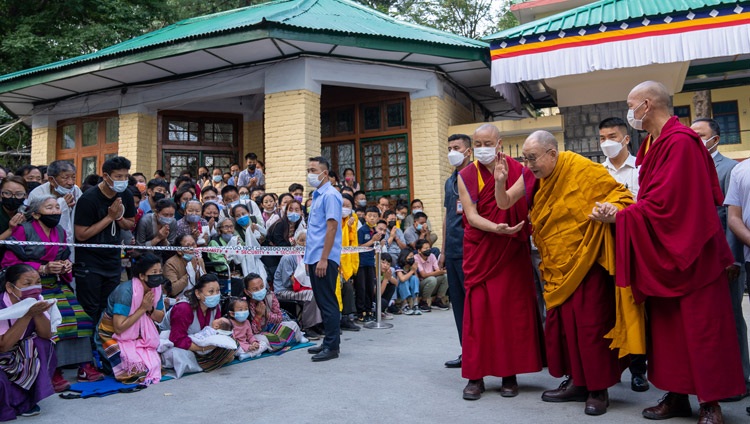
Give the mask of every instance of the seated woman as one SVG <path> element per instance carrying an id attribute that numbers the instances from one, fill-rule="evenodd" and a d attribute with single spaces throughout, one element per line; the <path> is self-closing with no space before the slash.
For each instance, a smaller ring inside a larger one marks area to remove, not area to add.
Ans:
<path id="1" fill-rule="evenodd" d="M 400 253 L 397 264 L 395 268 L 398 285 L 397 289 L 399 298 L 407 302 L 403 307 L 403 314 L 408 315 L 422 315 L 422 311 L 419 309 L 418 300 L 419 296 L 420 282 L 417 273 L 417 266 L 415 265 L 414 252 L 409 248 L 404 248 Z"/>
<path id="2" fill-rule="evenodd" d="M 203 232 L 203 228 L 208 226 L 208 222 L 202 219 L 202 204 L 196 200 L 189 200 L 186 204 L 184 217 L 177 222 L 177 238 L 181 235 L 192 235 L 198 246 L 203 246 L 207 244 L 209 236 Z"/>
<path id="3" fill-rule="evenodd" d="M 261 246 L 260 242 L 265 233 L 265 228 L 253 221 L 257 220 L 256 215 L 251 215 L 248 206 L 241 204 L 237 204 L 231 208 L 231 216 L 234 220 L 235 224 L 235 233 L 238 237 L 238 243 L 249 248 L 255 248 Z M 257 273 L 266 281 L 268 275 L 259 255 L 245 254 L 241 256 L 242 275 L 247 275 L 251 273 Z"/>
<path id="4" fill-rule="evenodd" d="M 197 279 L 206 274 L 204 262 L 200 254 L 194 252 L 196 245 L 194 238 L 190 235 L 185 235 L 178 237 L 175 241 L 175 245 L 187 248 L 178 252 L 165 263 L 163 272 L 165 280 L 169 282 L 167 296 L 179 300 L 183 299 L 185 296 L 196 283 Z"/>
<path id="5" fill-rule="evenodd" d="M 34 268 L 25 264 L 17 264 L 0 271 L 0 312 L 10 308 L 19 319 L 0 319 L 0 421 L 8 421 L 20 416 L 37 416 L 41 410 L 37 402 L 54 394 L 54 389 L 51 382 L 57 363 L 55 352 L 51 340 L 53 334 L 49 313 L 52 304 L 43 300 L 40 276 Z M 24 305 L 16 305 L 24 299 L 35 299 L 39 302 Z"/>
<path id="6" fill-rule="evenodd" d="M 302 217 L 302 208 L 300 203 L 295 200 L 292 200 L 288 203 L 286 211 L 268 230 L 264 246 L 289 247 L 293 246 L 296 235 L 303 231 L 306 231 Z M 274 276 L 282 256 L 274 256 L 268 255 L 261 258 L 268 270 L 270 276 Z"/>
<path id="7" fill-rule="evenodd" d="M 284 300 L 299 301 L 303 301 L 302 311 L 300 317 L 300 323 L 305 333 L 305 337 L 311 340 L 318 340 L 322 336 L 313 328 L 322 322 L 322 316 L 310 287 L 309 278 L 305 271 L 305 266 L 302 260 L 302 254 L 297 255 L 287 255 L 282 257 L 275 274 L 274 279 L 274 293 L 278 299 Z M 295 240 L 297 246 L 304 247 L 306 242 L 306 232 L 302 232 L 297 235 Z M 293 280 L 297 281 L 297 286 L 296 288 Z"/>
<path id="8" fill-rule="evenodd" d="M 212 236 L 208 244 L 208 247 L 227 247 L 234 238 L 235 240 L 234 245 L 236 245 L 236 237 L 234 234 L 234 224 L 230 218 L 221 218 L 218 225 L 218 233 Z M 230 274 L 229 261 L 233 255 L 220 253 L 208 253 L 207 254 L 209 261 L 222 264 L 215 266 L 216 273 L 223 274 Z"/>
<path id="9" fill-rule="evenodd" d="M 62 366 L 79 365 L 78 374 L 79 381 L 98 381 L 104 377 L 92 364 L 91 344 L 94 324 L 89 316 L 84 311 L 70 286 L 72 279 L 72 264 L 70 260 L 70 248 L 60 246 L 10 245 L 0 264 L 3 268 L 20 263 L 25 263 L 36 269 L 41 275 L 42 295 L 44 299 L 55 299 L 62 316 L 62 323 L 53 339 L 59 368 L 56 369 L 52 382 L 56 392 L 68 390 L 71 384 L 64 378 Z M 21 241 L 48 242 L 66 242 L 66 232 L 59 224 L 61 210 L 56 198 L 50 195 L 38 197 L 30 201 L 25 213 L 29 221 L 25 222 L 14 230 L 11 239 Z"/>
<path id="10" fill-rule="evenodd" d="M 145 214 L 138 223 L 135 230 L 136 238 L 136 244 L 139 246 L 164 246 L 173 245 L 177 236 L 177 226 L 175 218 L 176 206 L 174 202 L 170 199 L 161 199 L 156 202 L 153 213 Z"/>
<path id="11" fill-rule="evenodd" d="M 250 273 L 244 279 L 244 292 L 248 299 L 248 305 L 250 313 L 251 326 L 254 334 L 264 336 L 268 341 L 270 351 L 278 351 L 288 346 L 292 346 L 303 340 L 299 327 L 294 321 L 285 320 L 278 301 L 273 292 L 267 290 L 264 281 L 258 274 Z"/>
<path id="12" fill-rule="evenodd" d="M 210 240 L 211 237 L 217 234 L 220 214 L 220 208 L 216 201 L 204 201 L 201 212 L 203 220 L 205 220 L 207 224 L 202 226 L 202 237 L 206 240 Z"/>
<path id="13" fill-rule="evenodd" d="M 215 320 L 221 317 L 221 313 L 219 305 L 220 297 L 220 287 L 217 276 L 213 274 L 207 274 L 200 277 L 193 288 L 187 291 L 187 300 L 178 302 L 172 309 L 169 316 L 171 329 L 169 339 L 173 343 L 175 348 L 193 352 L 196 356 L 197 362 L 203 371 L 210 372 L 232 361 L 236 350 L 211 346 L 197 346 L 189 336 L 201 332 L 206 326 L 210 327 Z"/>
<path id="14" fill-rule="evenodd" d="M 119 285 L 109 296 L 106 308 L 99 323 L 96 342 L 102 358 L 106 358 L 117 380 L 127 384 L 143 384 L 148 385 L 158 383 L 161 378 L 161 362 L 157 349 L 159 345 L 159 333 L 155 324 L 164 318 L 164 305 L 161 294 L 163 278 L 160 258 L 153 254 L 147 253 L 139 257 L 132 269 L 134 278 Z"/>

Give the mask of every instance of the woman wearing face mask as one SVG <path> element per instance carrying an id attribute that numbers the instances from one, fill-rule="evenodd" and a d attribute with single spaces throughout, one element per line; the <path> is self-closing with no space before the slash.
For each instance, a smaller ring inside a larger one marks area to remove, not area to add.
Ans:
<path id="1" fill-rule="evenodd" d="M 234 222 L 229 218 L 222 218 L 218 225 L 218 232 L 210 238 L 208 247 L 217 247 L 236 246 L 238 237 L 234 233 Z M 228 261 L 235 255 L 218 253 L 207 253 L 208 260 L 212 262 L 224 264 L 215 266 L 215 269 L 218 274 L 229 274 L 229 265 Z"/>
<path id="2" fill-rule="evenodd" d="M 342 281 L 340 292 L 342 311 L 342 315 L 340 326 L 342 330 L 353 331 L 359 331 L 360 327 L 355 324 L 351 317 L 356 311 L 354 284 L 353 279 L 357 272 L 359 267 L 359 254 L 348 254 L 346 255 L 341 255 L 340 272 L 341 281 Z M 354 199 L 348 194 L 342 194 L 342 247 L 355 247 L 359 245 L 357 232 L 360 226 L 362 225 L 357 216 L 353 211 Z"/>
<path id="3" fill-rule="evenodd" d="M 208 225 L 202 225 L 202 237 L 208 241 L 213 236 L 217 234 L 217 228 L 220 215 L 220 210 L 219 206 L 216 202 L 213 201 L 209 202 L 204 202 L 201 209 L 201 214 L 203 219 Z"/>
<path id="4" fill-rule="evenodd" d="M 163 279 L 161 261 L 159 257 L 147 252 L 139 258 L 132 267 L 134 278 L 119 285 L 109 296 L 106 307 L 97 329 L 96 343 L 101 356 L 108 362 L 116 379 L 127 384 L 143 384 L 148 385 L 158 383 L 161 378 L 161 361 L 157 349 L 159 345 L 159 333 L 154 323 L 161 322 L 164 317 L 164 303 L 161 296 Z"/>
<path id="5" fill-rule="evenodd" d="M 232 208 L 231 213 L 235 223 L 235 233 L 238 237 L 238 243 L 249 248 L 255 248 L 261 246 L 262 235 L 260 231 L 261 226 L 253 222 L 252 217 L 255 215 L 250 215 L 247 205 L 238 204 Z M 256 273 L 262 276 L 265 280 L 267 273 L 259 255 L 249 255 L 238 255 L 242 269 L 242 274 Z"/>
<path id="6" fill-rule="evenodd" d="M 177 235 L 177 226 L 175 218 L 176 204 L 170 199 L 162 199 L 156 202 L 154 210 L 150 214 L 145 214 L 136 227 L 136 245 L 143 246 L 163 246 L 174 245 Z M 174 254 L 171 252 L 158 252 L 163 260 L 169 258 Z"/>
<path id="7" fill-rule="evenodd" d="M 27 197 L 27 188 L 26 181 L 22 178 L 18 176 L 11 176 L 5 178 L 0 184 L 0 198 L 1 202 L 0 213 L 0 240 L 4 240 L 11 236 L 12 232 L 26 220 L 23 214 L 18 211 L 23 204 Z M 0 253 L 5 251 L 4 246 L 0 246 Z"/>
<path id="8" fill-rule="evenodd" d="M 302 334 L 296 322 L 290 320 L 286 320 L 281 310 L 278 300 L 272 291 L 268 290 L 264 281 L 258 274 L 250 273 L 244 279 L 244 292 L 247 297 L 250 314 L 249 318 L 254 335 L 266 336 L 271 351 L 277 351 L 287 346 L 293 346 L 302 340 Z"/>
<path id="9" fill-rule="evenodd" d="M 196 334 L 206 327 L 211 325 L 216 319 L 221 317 L 220 302 L 220 287 L 217 276 L 213 274 L 206 274 L 199 278 L 194 287 L 187 291 L 187 299 L 177 303 L 170 312 L 169 320 L 171 329 L 169 339 L 177 349 L 181 349 L 193 352 L 201 369 L 206 372 L 210 372 L 230 362 L 234 359 L 235 350 L 211 346 L 201 347 L 192 342 L 190 335 Z"/>
<path id="10" fill-rule="evenodd" d="M 185 216 L 186 212 L 187 203 L 194 198 L 193 192 L 186 187 L 181 187 L 183 188 L 178 189 L 174 197 L 174 202 L 177 208 L 175 212 L 175 219 L 178 221 L 182 219 Z"/>
<path id="11" fill-rule="evenodd" d="M 185 211 L 185 215 L 177 223 L 177 236 L 189 234 L 193 236 L 198 246 L 202 246 L 208 243 L 208 237 L 204 237 L 203 228 L 208 226 L 208 222 L 202 219 L 201 215 L 202 211 L 202 205 L 199 201 L 191 199 L 186 202 Z"/>
<path id="12" fill-rule="evenodd" d="M 55 372 L 52 381 L 55 391 L 60 392 L 69 389 L 70 385 L 64 377 L 62 367 L 70 365 L 79 365 L 78 376 L 85 376 L 82 381 L 98 381 L 104 377 L 91 363 L 91 342 L 93 323 L 78 302 L 76 296 L 69 286 L 72 280 L 72 264 L 69 259 L 70 251 L 69 247 L 25 245 L 23 246 L 9 246 L 7 251 L 0 264 L 4 268 L 20 263 L 26 263 L 41 273 L 42 295 L 44 299 L 55 299 L 63 318 L 62 324 L 54 338 L 59 368 Z M 60 243 L 66 240 L 65 230 L 59 224 L 60 216 L 60 206 L 54 196 L 49 195 L 31 200 L 26 211 L 28 221 L 17 227 L 12 236 L 11 240 Z"/>
<path id="13" fill-rule="evenodd" d="M 218 168 L 214 168 L 212 172 L 212 176 L 207 180 L 203 184 L 203 188 L 208 187 L 212 187 L 219 191 L 227 185 L 223 177 L 222 169 Z"/>
<path id="14" fill-rule="evenodd" d="M 199 252 L 195 252 L 196 243 L 194 239 L 191 235 L 181 235 L 175 241 L 175 245 L 186 248 L 182 251 L 179 251 L 164 264 L 163 272 L 165 279 L 171 283 L 171 288 L 167 285 L 168 290 L 167 295 L 172 298 L 179 300 L 183 299 L 190 291 L 200 277 L 206 274 L 204 262 Z"/>
<path id="15" fill-rule="evenodd" d="M 295 237 L 298 232 L 304 231 L 301 204 L 294 199 L 288 203 L 286 213 L 273 224 L 269 227 L 268 232 L 264 246 L 289 247 L 295 245 Z M 267 268 L 270 275 L 275 275 L 276 271 L 282 256 L 263 256 L 261 259 Z"/>
<path id="16" fill-rule="evenodd" d="M 0 310 L 8 309 L 15 312 L 16 319 L 0 320 L 0 388 L 0 420 L 5 421 L 12 420 L 19 416 L 34 416 L 42 412 L 37 403 L 55 393 L 51 383 L 57 360 L 51 340 L 53 334 L 49 311 L 54 307 L 42 299 L 40 277 L 36 270 L 29 265 L 17 264 L 0 271 Z M 32 352 L 37 361 L 28 355 Z M 26 299 L 33 299 L 28 301 L 20 302 Z"/>

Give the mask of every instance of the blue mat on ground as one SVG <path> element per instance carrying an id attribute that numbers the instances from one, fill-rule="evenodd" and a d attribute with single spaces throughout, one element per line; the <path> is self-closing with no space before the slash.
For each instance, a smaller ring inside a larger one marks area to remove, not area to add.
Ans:
<path id="1" fill-rule="evenodd" d="M 112 376 L 106 376 L 102 380 L 95 382 L 76 383 L 71 385 L 70 391 L 79 392 L 81 398 L 102 397 L 118 393 L 126 393 L 140 390 L 146 387 L 136 384 L 126 384 L 119 382 Z M 286 352 L 299 349 L 310 347 L 316 344 L 309 342 L 307 343 L 300 343 L 288 349 L 269 353 L 265 353 L 258 357 L 241 360 L 236 359 L 223 366 L 225 367 L 271 356 L 278 356 Z M 163 375 L 161 382 L 177 379 L 172 375 Z M 192 373 L 196 375 L 201 373 Z M 184 374 L 188 376 L 193 374 Z"/>
<path id="2" fill-rule="evenodd" d="M 102 397 L 117 393 L 125 393 L 139 390 L 139 388 L 145 388 L 137 384 L 126 384 L 119 382 L 112 376 L 105 376 L 105 378 L 99 381 L 79 383 L 72 384 L 69 390 L 75 392 L 79 392 L 81 398 L 98 397 Z"/>

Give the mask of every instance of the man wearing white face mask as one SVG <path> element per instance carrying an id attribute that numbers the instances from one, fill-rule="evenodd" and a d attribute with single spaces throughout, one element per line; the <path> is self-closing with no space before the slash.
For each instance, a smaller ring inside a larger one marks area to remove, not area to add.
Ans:
<path id="1" fill-rule="evenodd" d="M 701 138 L 713 160 L 717 174 L 720 188 L 725 197 L 725 204 L 716 208 L 728 243 L 735 259 L 735 263 L 727 269 L 727 275 L 729 279 L 729 287 L 738 339 L 743 368 L 744 378 L 748 391 L 740 395 L 723 401 L 738 401 L 748 396 L 750 389 L 750 356 L 748 350 L 748 340 L 747 325 L 743 314 L 742 305 L 745 289 L 746 275 L 743 264 L 745 260 L 742 241 L 733 233 L 728 224 L 728 205 L 738 205 L 736 191 L 731 196 L 729 192 L 731 186 L 732 172 L 738 162 L 722 155 L 718 150 L 720 142 L 720 127 L 714 119 L 702 118 L 694 121 L 691 127 Z"/>
<path id="2" fill-rule="evenodd" d="M 462 343 L 462 333 L 465 291 L 464 286 L 464 276 L 462 264 L 463 260 L 463 244 L 464 230 L 462 222 L 463 214 L 463 209 L 459 199 L 458 190 L 458 173 L 471 162 L 471 138 L 464 134 L 453 134 L 448 139 L 448 160 L 451 166 L 455 167 L 454 171 L 445 183 L 445 194 L 443 223 L 442 252 L 438 264 L 441 269 L 446 269 L 449 288 L 449 295 L 459 336 L 459 343 Z M 450 360 L 445 363 L 446 368 L 460 368 L 462 364 L 462 358 L 460 354 L 456 359 Z"/>
<path id="3" fill-rule="evenodd" d="M 639 168 L 636 164 L 636 158 L 629 152 L 627 147 L 630 142 L 630 136 L 628 135 L 626 123 L 620 118 L 613 117 L 603 120 L 599 125 L 599 132 L 600 146 L 604 155 L 608 158 L 602 163 L 616 181 L 624 185 L 633 195 L 634 199 L 637 197 L 639 188 L 638 176 Z"/>

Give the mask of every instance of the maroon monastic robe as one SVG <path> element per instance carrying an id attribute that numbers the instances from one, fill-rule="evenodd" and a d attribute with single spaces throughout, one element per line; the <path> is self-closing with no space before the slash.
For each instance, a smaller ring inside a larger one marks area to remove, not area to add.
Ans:
<path id="1" fill-rule="evenodd" d="M 637 203 L 616 214 L 617 269 L 616 280 L 619 286 L 631 285 L 636 302 L 646 300 L 649 317 L 649 378 L 659 389 L 686 394 L 697 394 L 701 401 L 712 401 L 743 393 L 745 389 L 725 270 L 734 261 L 714 207 L 722 204 L 723 199 L 713 161 L 697 135 L 672 116 L 657 139 L 643 144 L 638 154 L 640 188 Z"/>
<path id="2" fill-rule="evenodd" d="M 463 324 L 463 351 L 462 376 L 468 379 L 477 379 L 487 376 L 506 376 L 540 371 L 543 365 L 543 351 L 541 323 L 538 316 L 529 243 L 530 231 L 527 202 L 535 181 L 533 174 L 516 161 L 508 159 L 509 175 L 505 187 L 510 188 L 519 178 L 524 178 L 526 185 L 526 195 L 507 211 L 498 208 L 494 197 L 495 183 L 492 173 L 485 167 L 477 162 L 470 164 L 459 173 L 476 207 L 479 215 L 495 223 L 507 223 L 510 227 L 526 220 L 525 228 L 512 236 L 485 232 L 471 227 L 464 215 L 464 247 L 463 264 L 466 294 Z"/>

